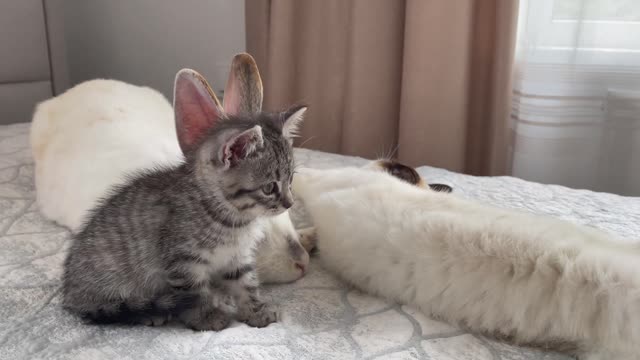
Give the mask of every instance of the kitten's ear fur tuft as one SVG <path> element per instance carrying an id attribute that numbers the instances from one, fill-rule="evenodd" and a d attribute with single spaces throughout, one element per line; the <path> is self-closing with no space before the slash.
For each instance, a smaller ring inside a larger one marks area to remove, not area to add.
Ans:
<path id="1" fill-rule="evenodd" d="M 224 110 L 227 114 L 254 114 L 260 112 L 262 108 L 263 94 L 263 86 L 257 65 L 252 56 L 246 53 L 241 53 L 234 56 L 231 67 L 223 98 Z"/>
<path id="2" fill-rule="evenodd" d="M 261 126 L 257 125 L 251 128 L 233 136 L 224 142 L 220 151 L 220 161 L 225 169 L 231 168 L 248 157 L 256 151 L 263 147 L 264 141 Z"/>
<path id="3" fill-rule="evenodd" d="M 305 105 L 296 105 L 283 112 L 281 116 L 282 122 L 282 130 L 283 136 L 291 142 L 294 140 L 292 139 L 299 135 L 298 131 L 308 107 Z"/>
<path id="4" fill-rule="evenodd" d="M 221 105 L 216 96 L 204 77 L 194 70 L 188 69 L 181 69 L 176 76 L 174 86 L 174 109 L 176 128 L 179 143 L 183 153 L 187 154 L 192 151 L 200 142 L 204 136 L 223 116 Z"/>

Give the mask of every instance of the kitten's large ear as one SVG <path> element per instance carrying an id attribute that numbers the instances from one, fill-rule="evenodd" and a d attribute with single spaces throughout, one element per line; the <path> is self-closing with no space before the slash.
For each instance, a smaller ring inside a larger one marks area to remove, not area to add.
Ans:
<path id="1" fill-rule="evenodd" d="M 215 94 L 204 77 L 194 70 L 188 69 L 182 69 L 176 75 L 174 87 L 174 108 L 176 127 L 179 143 L 182 150 L 185 154 L 191 151 L 197 146 L 209 129 L 211 129 L 220 119 L 223 115 L 220 104 Z"/>
<path id="2" fill-rule="evenodd" d="M 245 159 L 257 150 L 263 147 L 264 143 L 261 126 L 257 125 L 251 128 L 233 136 L 225 140 L 219 151 L 219 159 L 223 166 L 227 169 L 236 165 L 240 162 Z"/>
<path id="3" fill-rule="evenodd" d="M 299 126 L 301 125 L 304 115 L 308 108 L 306 105 L 297 105 L 290 108 L 282 113 L 280 118 L 282 122 L 282 130 L 283 136 L 292 142 L 294 138 L 298 136 Z"/>
<path id="4" fill-rule="evenodd" d="M 224 111 L 229 114 L 250 114 L 260 112 L 262 108 L 263 94 L 263 88 L 261 79 L 258 68 L 252 56 L 246 53 L 240 53 L 233 58 L 228 80 L 226 85 L 223 99 Z"/>

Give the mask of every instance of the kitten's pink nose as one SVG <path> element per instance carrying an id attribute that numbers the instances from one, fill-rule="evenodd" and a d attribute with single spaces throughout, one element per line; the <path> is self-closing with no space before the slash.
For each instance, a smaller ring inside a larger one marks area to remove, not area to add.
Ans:
<path id="1" fill-rule="evenodd" d="M 302 274 L 305 274 L 306 270 L 306 268 L 305 264 L 298 262 L 295 263 L 296 269 L 297 267 L 300 271 L 301 269 Z"/>

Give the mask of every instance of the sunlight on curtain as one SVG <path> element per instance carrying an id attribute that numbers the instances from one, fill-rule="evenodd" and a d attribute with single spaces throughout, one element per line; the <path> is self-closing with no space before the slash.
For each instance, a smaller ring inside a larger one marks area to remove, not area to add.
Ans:
<path id="1" fill-rule="evenodd" d="M 640 196 L 640 0 L 527 0 L 521 1 L 513 96 L 511 156 L 513 175 L 530 180 L 628 195 Z"/>

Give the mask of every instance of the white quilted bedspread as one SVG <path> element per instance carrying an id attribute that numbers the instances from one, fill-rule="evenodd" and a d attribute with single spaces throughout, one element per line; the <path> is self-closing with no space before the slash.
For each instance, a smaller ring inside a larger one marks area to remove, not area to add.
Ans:
<path id="1" fill-rule="evenodd" d="M 280 307 L 282 321 L 263 329 L 255 329 L 239 323 L 221 332 L 194 332 L 176 325 L 161 327 L 92 326 L 84 324 L 60 308 L 60 277 L 66 248 L 70 240 L 68 232 L 44 219 L 37 211 L 33 178 L 33 164 L 28 144 L 28 124 L 0 126 L 0 359 L 297 359 L 465 359 L 469 360 L 526 359 L 564 359 L 560 355 L 512 346 L 461 331 L 443 323 L 431 320 L 410 307 L 395 305 L 350 289 L 313 262 L 309 274 L 301 280 L 291 284 L 267 287 L 264 295 Z M 639 237 L 640 231 L 640 199 L 537 184 L 509 177 L 481 178 L 468 176 L 423 166 L 420 171 L 429 181 L 450 184 L 457 193 L 499 206 L 524 209 L 598 227 L 627 238 Z M 300 165 L 323 168 L 361 164 L 366 160 L 298 149 L 297 156 Z M 295 221 L 305 222 L 300 208 L 293 213 Z"/>

